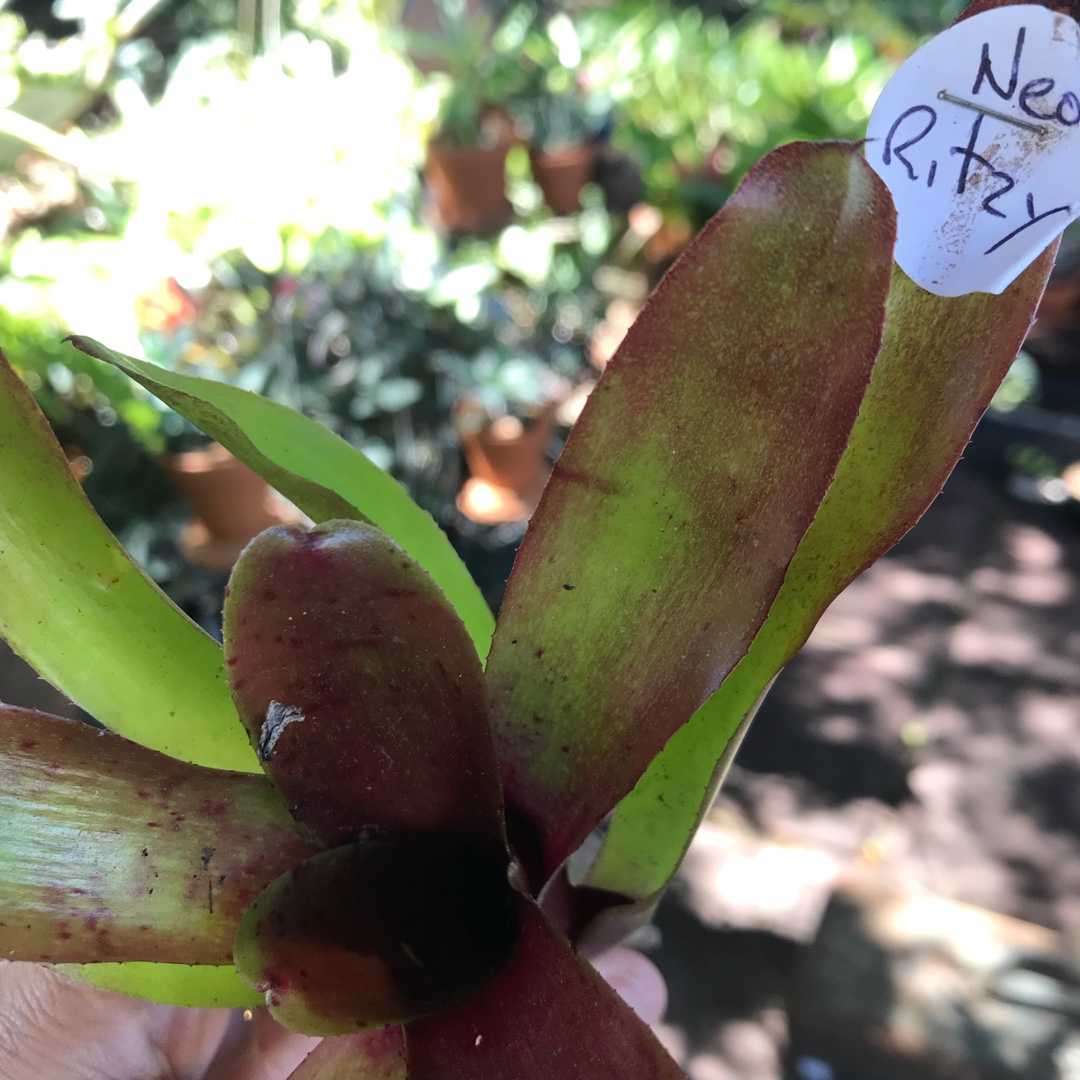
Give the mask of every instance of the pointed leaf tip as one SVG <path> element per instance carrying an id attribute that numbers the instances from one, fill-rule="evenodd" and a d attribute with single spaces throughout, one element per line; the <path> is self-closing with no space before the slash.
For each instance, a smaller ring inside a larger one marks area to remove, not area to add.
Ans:
<path id="1" fill-rule="evenodd" d="M 257 764 L 237 721 L 223 674 L 220 646 L 181 613 L 131 559 L 103 524 L 72 475 L 60 445 L 26 386 L 0 353 L 0 636 L 45 678 L 92 715 L 123 736 L 173 756 L 212 767 L 257 771 Z"/>
<path id="2" fill-rule="evenodd" d="M 479 655 L 486 658 L 495 622 L 484 598 L 446 536 L 431 517 L 412 500 L 401 484 L 334 432 L 291 408 L 235 386 L 174 372 L 112 350 L 88 337 L 74 336 L 68 340 L 81 351 L 122 370 L 225 447 L 317 522 L 340 518 L 368 520 L 393 537 L 435 578 L 467 625 Z"/>

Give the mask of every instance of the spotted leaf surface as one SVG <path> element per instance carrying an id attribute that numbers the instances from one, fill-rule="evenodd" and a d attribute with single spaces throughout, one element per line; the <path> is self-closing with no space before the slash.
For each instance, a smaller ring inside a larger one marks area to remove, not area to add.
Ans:
<path id="1" fill-rule="evenodd" d="M 895 237 L 895 217 L 887 191 L 852 144 L 792 144 L 764 158 L 658 287 L 602 377 L 562 453 L 516 560 L 488 664 L 506 803 L 538 834 L 546 874 L 552 872 L 635 781 L 667 740 L 717 688 L 750 646 L 782 582 L 789 563 L 828 489 L 858 413 L 881 340 Z"/>
<path id="2" fill-rule="evenodd" d="M 868 391 L 835 478 L 815 520 L 802 541 L 766 621 L 748 653 L 721 688 L 663 750 L 618 809 L 599 856 L 589 874 L 589 884 L 635 900 L 659 894 L 674 873 L 714 792 L 714 767 L 763 688 L 803 644 L 833 597 L 911 528 L 940 491 L 1020 347 L 1035 316 L 1056 252 L 1056 242 L 1000 295 L 976 293 L 958 297 L 934 296 L 896 270 L 887 306 L 884 339 Z M 965 17 L 997 5 L 980 0 L 966 10 Z M 1080 0 L 1072 0 L 1071 13 L 1080 18 Z"/>
<path id="3" fill-rule="evenodd" d="M 231 965 L 233 936 L 243 911 L 270 881 L 310 852 L 272 786 L 261 776 L 204 769 L 178 761 L 84 724 L 0 705 L 0 954 L 10 959 L 71 963 L 122 961 L 158 961 L 197 965 Z"/>
<path id="4" fill-rule="evenodd" d="M 354 839 L 367 827 L 438 831 L 488 837 L 501 846 L 501 805 L 481 665 L 463 624 L 434 582 L 399 546 L 374 527 L 356 522 L 332 522 L 310 529 L 284 527 L 267 530 L 248 546 L 234 569 L 225 606 L 226 668 L 235 704 L 267 772 L 283 792 L 293 814 L 331 848 Z"/>

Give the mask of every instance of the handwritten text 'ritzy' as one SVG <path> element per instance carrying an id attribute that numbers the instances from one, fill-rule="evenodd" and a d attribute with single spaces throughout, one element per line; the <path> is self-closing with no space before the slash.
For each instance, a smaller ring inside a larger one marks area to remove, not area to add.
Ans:
<path id="1" fill-rule="evenodd" d="M 1072 20 L 1033 4 L 990 11 L 958 24 L 916 53 L 888 84 L 871 118 L 867 156 L 891 190 L 899 212 L 900 234 L 896 260 L 922 286 L 946 296 L 972 291 L 999 292 L 1010 283 L 1080 210 L 1080 27 Z"/>

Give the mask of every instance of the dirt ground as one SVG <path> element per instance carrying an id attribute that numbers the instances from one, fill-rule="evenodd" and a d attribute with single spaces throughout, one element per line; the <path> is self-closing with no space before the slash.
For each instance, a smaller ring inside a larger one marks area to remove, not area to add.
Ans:
<path id="1" fill-rule="evenodd" d="M 854 583 L 827 612 L 805 649 L 781 676 L 753 725 L 704 835 L 658 918 L 663 943 L 654 957 L 668 977 L 672 997 L 663 1035 L 695 1080 L 772 1080 L 781 1075 L 793 976 L 835 876 L 862 867 L 901 886 L 926 890 L 1061 931 L 1066 942 L 1080 940 L 1080 514 L 1067 508 L 1023 505 L 967 461 L 962 463 L 924 519 L 895 549 Z M 736 849 L 748 838 L 790 849 L 769 874 Z M 747 871 L 741 876 L 730 868 L 734 857 Z"/>

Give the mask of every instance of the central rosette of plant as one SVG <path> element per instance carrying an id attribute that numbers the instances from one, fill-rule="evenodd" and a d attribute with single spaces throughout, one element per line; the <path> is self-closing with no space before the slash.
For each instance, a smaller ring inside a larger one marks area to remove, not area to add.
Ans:
<path id="1" fill-rule="evenodd" d="M 667 275 L 605 370 L 564 448 L 521 545 L 495 630 L 481 595 L 433 522 L 361 454 L 314 422 L 234 388 L 169 372 L 80 338 L 79 347 L 122 368 L 225 444 L 321 525 L 270 530 L 251 543 L 235 569 L 225 610 L 225 665 L 234 704 L 269 781 L 237 771 L 256 768 L 221 681 L 221 652 L 152 589 L 93 514 L 27 389 L 0 357 L 0 633 L 112 732 L 0 705 L 0 956 L 80 966 L 79 976 L 104 981 L 122 960 L 115 984 L 186 1004 L 237 1004 L 231 961 L 288 1027 L 327 1035 L 296 1080 L 369 1077 L 384 1080 L 677 1080 L 681 1070 L 581 954 L 620 940 L 664 893 L 763 690 L 803 644 L 829 601 L 917 520 L 939 490 L 1028 330 L 1054 254 L 1049 250 L 1000 295 L 937 296 L 892 267 L 897 222 L 889 192 L 855 144 L 793 144 L 762 160 Z M 607 813 L 612 825 L 579 882 L 567 863 Z"/>
<path id="2" fill-rule="evenodd" d="M 491 978 L 510 958 L 520 929 L 518 895 L 512 889 L 494 744 L 481 664 L 465 626 L 428 574 L 383 533 L 359 522 L 270 529 L 248 547 L 233 572 L 225 608 L 225 665 L 235 703 L 264 768 L 317 853 L 272 882 L 250 907 L 238 927 L 234 955 L 238 971 L 261 993 L 280 1022 L 310 1034 L 340 1034 L 410 1020 L 463 998 Z"/>

